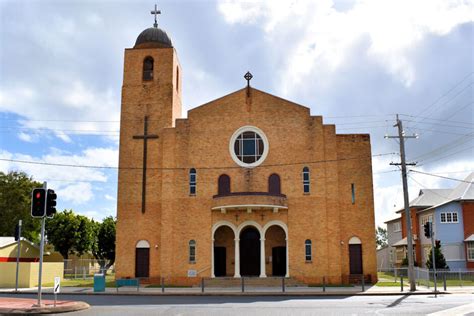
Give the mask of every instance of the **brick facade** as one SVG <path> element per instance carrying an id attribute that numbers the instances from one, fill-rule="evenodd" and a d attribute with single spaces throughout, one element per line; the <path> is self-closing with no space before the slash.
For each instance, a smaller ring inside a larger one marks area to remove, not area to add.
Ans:
<path id="1" fill-rule="evenodd" d="M 189 269 L 196 271 L 199 277 L 210 277 L 212 273 L 212 239 L 215 246 L 225 246 L 227 250 L 226 271 L 232 276 L 235 268 L 234 239 L 239 238 L 232 229 L 219 227 L 213 237 L 213 227 L 225 222 L 238 230 L 247 224 L 265 231 L 265 263 L 267 275 L 272 275 L 271 258 L 272 247 L 288 245 L 289 276 L 311 283 L 321 283 L 324 276 L 331 283 L 342 283 L 349 279 L 349 238 L 356 236 L 362 241 L 363 273 L 376 282 L 376 256 L 373 189 L 370 137 L 365 134 L 338 135 L 335 131 L 335 126 L 323 124 L 322 116 L 311 116 L 309 109 L 253 88 L 240 90 L 189 111 L 187 119 L 181 119 L 181 70 L 174 48 L 139 48 L 125 50 L 124 78 L 122 96 L 119 165 L 116 278 L 135 277 L 135 248 L 138 240 L 146 240 L 150 246 L 149 275 L 151 279 L 168 276 L 177 284 L 196 284 L 199 278 L 187 277 Z M 246 125 L 260 128 L 268 139 L 268 155 L 260 166 L 253 168 L 240 167 L 232 160 L 229 150 L 229 140 L 236 130 Z M 143 140 L 133 139 L 133 135 L 142 135 L 145 115 L 149 118 L 148 133 L 158 135 L 158 139 L 148 139 L 146 197 L 146 211 L 142 214 L 142 178 Z M 222 173 L 231 177 L 231 192 L 250 192 L 239 196 L 217 197 L 217 180 Z M 276 172 L 281 180 L 281 191 L 286 197 L 252 194 L 256 192 L 268 192 L 268 177 Z M 142 81 L 142 62 L 149 55 L 155 60 L 153 81 Z M 197 172 L 197 188 L 195 196 L 189 194 L 189 168 L 195 168 Z M 310 194 L 303 193 L 302 170 L 305 165 L 310 169 Z M 312 240 L 313 260 L 305 262 L 305 239 Z M 189 262 L 189 240 L 196 240 L 196 262 Z M 351 184 L 355 184 L 355 203 L 352 202 Z M 252 208 L 237 206 L 250 204 L 265 206 Z M 215 209 L 220 206 L 235 206 L 225 210 Z M 281 227 L 287 228 L 288 237 Z"/>

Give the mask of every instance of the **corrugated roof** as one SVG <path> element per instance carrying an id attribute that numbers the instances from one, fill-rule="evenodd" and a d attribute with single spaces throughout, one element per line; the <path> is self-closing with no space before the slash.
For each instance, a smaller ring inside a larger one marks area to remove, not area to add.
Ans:
<path id="1" fill-rule="evenodd" d="M 449 196 L 453 189 L 421 189 L 418 196 L 409 203 L 409 207 L 425 208 L 440 204 L 448 201 Z M 400 213 L 405 209 L 401 209 L 396 212 Z"/>
<path id="2" fill-rule="evenodd" d="M 467 176 L 464 180 L 464 182 L 461 182 L 456 188 L 452 190 L 451 194 L 449 196 L 449 200 L 473 200 L 474 198 L 474 187 L 473 183 L 474 179 L 474 172 L 473 172 Z"/>
<path id="3" fill-rule="evenodd" d="M 0 248 L 2 248 L 16 242 L 14 237 L 0 237 Z"/>

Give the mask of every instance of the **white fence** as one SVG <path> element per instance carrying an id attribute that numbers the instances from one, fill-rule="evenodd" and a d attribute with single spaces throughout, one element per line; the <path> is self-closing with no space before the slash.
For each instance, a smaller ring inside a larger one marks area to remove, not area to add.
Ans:
<path id="1" fill-rule="evenodd" d="M 94 259 L 68 259 L 64 261 L 64 278 L 73 279 L 84 279 L 93 278 L 94 274 L 99 273 L 105 272 L 101 270 L 98 260 Z M 112 266 L 107 270 L 107 274 L 114 273 L 114 266 Z"/>

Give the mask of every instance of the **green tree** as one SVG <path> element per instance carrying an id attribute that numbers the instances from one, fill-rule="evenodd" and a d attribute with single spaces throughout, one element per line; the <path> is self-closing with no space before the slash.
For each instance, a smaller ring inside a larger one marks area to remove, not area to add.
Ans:
<path id="1" fill-rule="evenodd" d="M 62 212 L 58 212 L 53 218 L 46 221 L 46 233 L 48 240 L 48 242 L 54 245 L 54 249 L 60 253 L 65 259 L 68 259 L 70 253 L 76 253 L 80 255 L 86 252 L 90 251 L 94 242 L 94 237 L 93 222 L 84 216 L 74 214 L 72 210 L 65 210 Z"/>
<path id="2" fill-rule="evenodd" d="M 102 223 L 95 223 L 95 244 L 93 248 L 93 253 L 94 257 L 98 260 L 101 270 L 107 272 L 108 269 L 114 264 L 115 260 L 115 249 L 116 227 L 116 220 L 110 216 L 105 218 Z"/>
<path id="3" fill-rule="evenodd" d="M 15 227 L 19 220 L 22 219 L 22 236 L 34 242 L 38 242 L 39 238 L 41 223 L 40 219 L 35 219 L 31 217 L 31 193 L 34 187 L 42 187 L 42 184 L 35 181 L 24 172 L 12 171 L 8 173 L 0 172 L 0 212 L 1 216 L 0 225 L 0 236 L 13 236 Z"/>
<path id="4" fill-rule="evenodd" d="M 377 248 L 381 248 L 387 246 L 387 242 L 388 238 L 387 233 L 387 229 L 385 229 L 381 227 L 378 226 L 376 232 L 376 242 Z"/>
<path id="5" fill-rule="evenodd" d="M 441 251 L 441 244 L 439 240 L 436 240 L 434 251 L 435 257 L 436 269 L 449 269 L 449 267 L 446 263 L 445 257 Z M 432 258 L 432 253 L 433 249 L 431 249 L 429 255 L 429 256 L 426 262 L 426 265 L 428 269 L 433 269 Z"/>

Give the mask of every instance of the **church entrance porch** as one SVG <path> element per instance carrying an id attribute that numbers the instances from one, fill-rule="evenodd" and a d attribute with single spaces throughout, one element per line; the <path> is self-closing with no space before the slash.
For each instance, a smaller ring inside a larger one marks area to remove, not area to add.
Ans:
<path id="1" fill-rule="evenodd" d="M 240 237 L 240 268 L 241 276 L 260 276 L 260 235 L 257 229 L 251 226 L 246 228 L 241 232 Z"/>
<path id="2" fill-rule="evenodd" d="M 274 276 L 280 276 L 289 277 L 288 244 L 288 229 L 284 222 L 277 220 L 272 220 L 266 223 L 263 227 L 256 221 L 246 221 L 237 225 L 229 221 L 221 220 L 214 224 L 212 228 L 211 261 L 211 277 L 217 277 L 232 276 L 236 278 L 243 276 L 255 276 L 259 277 Z"/>

